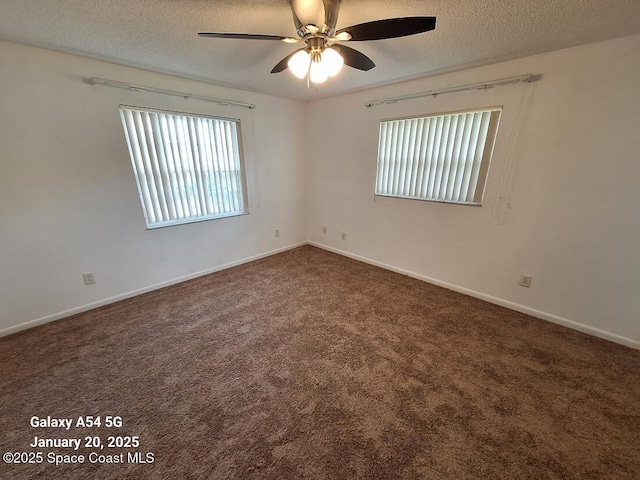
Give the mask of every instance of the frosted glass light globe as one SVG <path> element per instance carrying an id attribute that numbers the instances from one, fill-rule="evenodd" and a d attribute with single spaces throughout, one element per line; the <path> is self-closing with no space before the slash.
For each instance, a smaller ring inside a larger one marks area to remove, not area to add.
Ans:
<path id="1" fill-rule="evenodd" d="M 323 25 L 326 16 L 323 2 L 315 0 L 292 0 L 292 4 L 293 10 L 303 26 L 308 25 L 314 25 L 320 27 Z"/>
<path id="2" fill-rule="evenodd" d="M 324 62 L 312 62 L 309 73 L 310 77 L 310 81 L 317 84 L 325 82 L 328 78 L 328 76 Z"/>
<path id="3" fill-rule="evenodd" d="M 305 50 L 301 50 L 290 58 L 287 64 L 292 73 L 297 77 L 301 79 L 305 78 L 309 70 L 310 58 L 309 54 Z"/>
<path id="4" fill-rule="evenodd" d="M 322 53 L 322 63 L 324 64 L 326 73 L 330 77 L 337 75 L 341 70 L 344 64 L 344 61 L 341 55 L 335 50 L 331 48 L 326 48 Z"/>

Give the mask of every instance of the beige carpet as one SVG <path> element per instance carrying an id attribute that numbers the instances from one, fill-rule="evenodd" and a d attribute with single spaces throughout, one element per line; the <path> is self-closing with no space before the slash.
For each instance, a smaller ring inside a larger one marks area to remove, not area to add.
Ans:
<path id="1" fill-rule="evenodd" d="M 1 478 L 112 479 L 249 479 L 253 478 L 366 479 L 640 479 L 640 352 L 321 250 L 307 246 L 0 339 L 1 452 L 28 452 L 124 455 L 125 464 L 48 464 L 46 456 L 41 464 L 0 465 Z M 30 448 L 35 438 L 81 438 L 98 435 L 105 444 L 109 436 L 139 436 L 139 448 Z M 68 430 L 30 426 L 31 416 L 75 419 L 80 415 L 122 416 L 122 428 L 72 428 Z M 153 452 L 154 463 L 127 463 L 127 451 Z"/>

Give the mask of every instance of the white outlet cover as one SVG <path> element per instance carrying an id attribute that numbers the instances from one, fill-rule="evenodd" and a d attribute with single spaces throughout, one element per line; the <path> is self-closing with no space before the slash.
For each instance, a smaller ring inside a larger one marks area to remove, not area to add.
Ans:
<path id="1" fill-rule="evenodd" d="M 532 283 L 533 276 L 527 275 L 523 275 L 520 277 L 519 284 L 520 286 L 528 288 L 531 286 L 531 281 Z"/>

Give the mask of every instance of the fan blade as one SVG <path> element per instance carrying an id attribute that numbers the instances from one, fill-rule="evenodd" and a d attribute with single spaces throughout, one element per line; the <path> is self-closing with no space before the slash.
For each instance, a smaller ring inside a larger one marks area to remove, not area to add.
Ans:
<path id="1" fill-rule="evenodd" d="M 222 38 L 233 39 L 240 39 L 263 40 L 277 40 L 282 41 L 289 38 L 289 37 L 271 35 L 257 34 L 251 34 L 229 33 L 211 33 L 205 32 L 203 33 L 198 33 L 199 36 L 204 37 Z"/>
<path id="2" fill-rule="evenodd" d="M 339 54 L 343 57 L 345 65 L 361 70 L 366 71 L 370 70 L 375 67 L 375 63 L 368 57 L 362 53 L 343 44 L 333 45 L 332 48 L 338 51 Z"/>
<path id="3" fill-rule="evenodd" d="M 271 71 L 271 73 L 278 73 L 283 71 L 288 68 L 288 62 L 291 57 L 301 50 L 304 50 L 304 48 L 295 51 L 286 57 L 281 60 L 278 64 L 275 65 Z"/>
<path id="4" fill-rule="evenodd" d="M 336 34 L 346 32 L 351 35 L 351 41 L 359 41 L 376 40 L 401 37 L 421 33 L 435 29 L 436 21 L 436 17 L 404 17 L 396 18 L 386 19 L 364 23 L 341 29 Z"/>

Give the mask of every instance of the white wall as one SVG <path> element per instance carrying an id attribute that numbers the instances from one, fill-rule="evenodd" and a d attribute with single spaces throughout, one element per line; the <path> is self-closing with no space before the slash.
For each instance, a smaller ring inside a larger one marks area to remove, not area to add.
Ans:
<path id="1" fill-rule="evenodd" d="M 411 273 L 468 293 L 629 345 L 640 347 L 640 125 L 637 118 L 640 105 L 640 36 L 635 36 L 318 101 L 309 105 L 310 198 L 308 223 L 311 242 Z M 482 208 L 398 199 L 372 197 L 376 168 L 378 124 L 381 119 L 474 108 L 504 104 L 504 110 Z M 525 74 L 543 74 L 541 82 L 432 97 L 366 109 L 364 101 Z M 506 222 L 499 223 L 492 215 L 492 206 L 500 192 L 500 177 L 509 159 L 519 162 Z M 520 98 L 531 102 L 520 143 L 509 146 Z M 534 275 L 530 290 L 516 285 L 520 274 Z M 347 232 L 346 242 L 339 237 L 342 231 Z M 323 224 L 329 228 L 326 235 L 321 232 Z M 518 155 L 507 155 L 513 147 Z"/>
<path id="2" fill-rule="evenodd" d="M 305 104 L 274 97 L 199 83 L 65 54 L 0 41 L 0 335 L 186 277 L 294 245 L 306 240 L 554 321 L 636 347 L 640 346 L 640 187 L 640 130 L 637 119 L 640 96 L 639 35 L 476 69 L 404 83 Z M 251 215 L 147 231 L 145 226 L 117 109 L 121 103 L 242 118 Z M 373 197 L 379 119 L 504 104 L 504 112 L 482 208 Z M 538 72 L 545 77 L 535 84 L 453 94 L 365 109 L 364 101 L 503 77 Z M 89 86 L 81 79 L 94 76 L 254 103 L 255 112 L 179 98 Z M 509 159 L 519 162 L 506 222 L 500 223 L 492 215 L 492 204 L 501 191 L 498 181 Z M 520 98 L 532 101 L 521 141 L 514 146 L 509 143 Z M 519 274 L 534 275 L 531 289 L 516 286 Z M 95 272 L 97 285 L 84 286 L 80 274 Z M 281 238 L 273 238 L 274 228 L 281 229 Z M 339 240 L 342 230 L 348 233 L 347 241 Z M 507 155 L 513 147 L 519 155 Z"/>
<path id="3" fill-rule="evenodd" d="M 304 135 L 305 103 L 210 85 L 0 41 L 0 334 L 5 334 L 185 276 L 290 246 L 306 240 L 306 166 L 304 160 Z M 242 118 L 250 209 L 249 215 L 152 230 L 146 229 L 118 112 L 119 103 Z M 81 79 L 93 76 L 257 104 L 254 111 L 199 101 L 86 85 Z M 94 271 L 97 284 L 84 287 L 81 273 Z M 280 238 L 274 238 L 275 227 L 281 230 Z"/>

